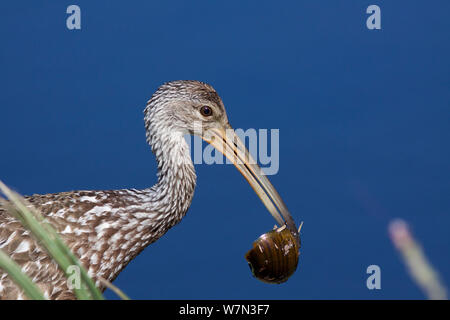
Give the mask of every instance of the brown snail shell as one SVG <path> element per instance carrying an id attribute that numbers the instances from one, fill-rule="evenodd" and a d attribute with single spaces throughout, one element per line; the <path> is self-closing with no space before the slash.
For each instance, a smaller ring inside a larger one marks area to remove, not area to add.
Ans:
<path id="1" fill-rule="evenodd" d="M 253 244 L 253 248 L 246 253 L 245 257 L 254 276 L 261 281 L 268 283 L 284 283 L 296 271 L 299 257 L 300 242 L 300 238 L 298 234 L 293 234 L 286 226 L 282 226 L 260 236 Z"/>

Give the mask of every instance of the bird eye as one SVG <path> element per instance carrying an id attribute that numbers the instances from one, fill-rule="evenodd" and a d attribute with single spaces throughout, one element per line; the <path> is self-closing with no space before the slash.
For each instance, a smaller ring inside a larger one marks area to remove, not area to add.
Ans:
<path id="1" fill-rule="evenodd" d="M 203 106 L 200 108 L 200 112 L 203 116 L 207 117 L 211 116 L 213 112 L 212 113 L 212 109 L 208 106 Z"/>

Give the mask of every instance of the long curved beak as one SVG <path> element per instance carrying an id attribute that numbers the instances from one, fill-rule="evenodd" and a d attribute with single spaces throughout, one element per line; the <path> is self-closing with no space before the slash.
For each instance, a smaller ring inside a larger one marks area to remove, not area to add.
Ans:
<path id="1" fill-rule="evenodd" d="M 254 160 L 245 146 L 230 126 L 229 128 L 216 128 L 207 130 L 202 136 L 202 139 L 214 146 L 217 150 L 224 154 L 236 167 L 246 179 L 280 226 L 286 224 L 290 231 L 295 235 L 299 234 L 295 224 L 285 204 L 276 190 L 262 171 L 258 164 Z"/>

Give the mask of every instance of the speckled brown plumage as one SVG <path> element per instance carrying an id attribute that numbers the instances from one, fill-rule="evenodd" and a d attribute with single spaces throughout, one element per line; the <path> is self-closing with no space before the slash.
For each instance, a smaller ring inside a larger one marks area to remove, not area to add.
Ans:
<path id="1" fill-rule="evenodd" d="M 146 247 L 166 233 L 168 229 L 180 221 L 189 208 L 194 192 L 196 177 L 188 146 L 183 137 L 185 133 L 194 133 L 194 121 L 202 121 L 204 127 L 213 126 L 219 123 L 224 126 L 229 126 L 222 102 L 212 87 L 204 83 L 196 81 L 174 81 L 162 85 L 150 99 L 145 110 L 145 124 L 148 144 L 150 144 L 158 162 L 158 182 L 153 187 L 142 190 L 129 189 L 105 191 L 79 191 L 30 196 L 26 199 L 43 214 L 54 226 L 63 239 L 78 257 L 94 279 L 99 276 L 112 281 L 130 261 Z M 67 286 L 65 277 L 54 261 L 39 247 L 27 231 L 22 228 L 19 222 L 12 218 L 0 206 L 0 248 L 12 257 L 42 290 L 48 299 L 74 299 L 73 293 Z M 26 298 L 4 271 L 0 270 L 0 299 L 17 299 Z M 214 119 L 202 119 L 198 113 L 198 108 L 206 104 L 214 109 Z M 103 289 L 97 280 L 97 285 Z"/>

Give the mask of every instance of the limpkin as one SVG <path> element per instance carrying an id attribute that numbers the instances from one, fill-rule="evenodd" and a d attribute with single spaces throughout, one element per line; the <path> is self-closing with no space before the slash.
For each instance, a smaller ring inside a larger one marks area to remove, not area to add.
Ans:
<path id="1" fill-rule="evenodd" d="M 101 289 L 106 289 L 98 277 L 113 281 L 129 262 L 147 246 L 158 239 L 183 218 L 191 203 L 196 183 L 196 177 L 188 145 L 184 137 L 186 133 L 199 136 L 212 145 L 230 159 L 244 176 L 280 225 L 285 223 L 291 230 L 295 230 L 295 225 L 283 201 L 231 128 L 221 98 L 211 86 L 201 81 L 170 81 L 159 87 L 147 103 L 144 114 L 147 141 L 156 157 L 158 168 L 158 182 L 153 186 L 143 190 L 130 189 L 97 191 L 76 191 L 30 196 L 25 198 L 46 217 L 69 247 L 77 256 Z M 59 267 L 35 241 L 19 222 L 10 216 L 0 206 L 0 248 L 16 261 L 49 299 L 72 299 L 74 295 L 67 285 L 67 281 Z M 4 271 L 0 270 L 0 298 L 5 299 L 27 298 Z"/>

